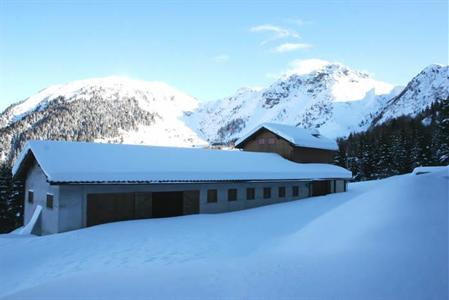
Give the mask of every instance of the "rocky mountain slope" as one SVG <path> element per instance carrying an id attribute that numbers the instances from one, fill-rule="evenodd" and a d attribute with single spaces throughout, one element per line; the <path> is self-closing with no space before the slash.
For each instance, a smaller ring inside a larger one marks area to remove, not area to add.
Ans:
<path id="1" fill-rule="evenodd" d="M 111 77 L 83 80 L 47 88 L 24 100 L 7 108 L 0 116 L 0 161 L 12 162 L 26 141 L 30 139 L 52 139 L 185 146 L 196 146 L 214 142 L 223 143 L 231 142 L 263 122 L 276 122 L 308 128 L 318 128 L 322 134 L 334 138 L 366 130 L 371 126 L 402 115 L 415 115 L 434 102 L 447 98 L 449 93 L 449 66 L 431 65 L 418 74 L 405 88 L 392 85 L 372 79 L 369 74 L 353 70 L 341 64 L 325 63 L 305 74 L 291 73 L 282 77 L 268 87 L 259 89 L 243 88 L 238 90 L 235 95 L 215 101 L 203 103 L 163 83 L 157 82 L 147 82 L 118 77 Z"/>
<path id="2" fill-rule="evenodd" d="M 374 80 L 368 74 L 352 70 L 340 64 L 329 63 L 307 74 L 291 74 L 280 79 L 268 87 L 259 90 L 251 89 L 239 89 L 235 95 L 201 106 L 193 116 L 187 121 L 192 127 L 197 129 L 198 133 L 210 142 L 228 142 L 234 140 L 262 122 L 278 122 L 308 128 L 318 128 L 322 134 L 334 138 L 348 135 L 351 132 L 357 132 L 367 130 L 373 123 L 378 123 L 402 115 L 412 115 L 419 112 L 435 101 L 447 98 L 449 88 L 448 67 L 433 65 L 426 68 L 411 81 L 405 89 Z"/>

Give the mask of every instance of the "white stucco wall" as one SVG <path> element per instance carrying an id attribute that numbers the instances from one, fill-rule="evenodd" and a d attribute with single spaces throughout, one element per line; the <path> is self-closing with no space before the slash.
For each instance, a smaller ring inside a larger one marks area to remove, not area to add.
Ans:
<path id="1" fill-rule="evenodd" d="M 37 163 L 28 171 L 25 183 L 25 191 L 24 214 L 24 224 L 27 224 L 31 218 L 37 205 L 41 205 L 43 209 L 41 217 L 39 221 L 38 227 L 40 227 L 40 234 L 49 234 L 58 232 L 58 226 L 59 218 L 58 214 L 59 202 L 59 186 L 52 186 L 47 182 L 47 178 Z M 46 202 L 47 200 L 47 194 L 51 194 L 54 196 L 53 205 L 53 209 L 47 208 Z M 33 191 L 34 197 L 33 203 L 29 203 L 28 198 L 28 191 Z"/>

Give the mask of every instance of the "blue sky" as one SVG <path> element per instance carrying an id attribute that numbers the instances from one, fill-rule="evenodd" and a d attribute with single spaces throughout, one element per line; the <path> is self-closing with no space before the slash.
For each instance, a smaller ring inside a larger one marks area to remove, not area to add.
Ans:
<path id="1" fill-rule="evenodd" d="M 356 69 L 371 72 L 376 79 L 396 84 L 404 84 L 423 68 L 431 63 L 448 64 L 448 1 L 298 1 L 128 1 L 0 1 L 0 111 L 12 103 L 23 99 L 50 85 L 86 78 L 113 75 L 123 75 L 138 79 L 163 81 L 202 100 L 211 100 L 230 95 L 241 86 L 264 86 L 274 81 L 276 76 L 285 71 L 294 60 L 316 58 L 340 62 Z"/>

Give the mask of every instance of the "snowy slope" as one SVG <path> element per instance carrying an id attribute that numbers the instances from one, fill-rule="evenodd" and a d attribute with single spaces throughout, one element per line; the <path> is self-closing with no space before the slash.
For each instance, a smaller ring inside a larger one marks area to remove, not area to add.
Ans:
<path id="1" fill-rule="evenodd" d="M 71 82 L 66 84 L 49 87 L 21 102 L 7 108 L 0 116 L 0 160 L 12 161 L 25 142 L 30 139 L 54 139 L 111 142 L 173 146 L 183 146 L 202 145 L 206 144 L 195 132 L 184 123 L 182 117 L 198 107 L 198 100 L 183 93 L 162 82 L 148 82 L 120 77 L 106 77 Z"/>
<path id="2" fill-rule="evenodd" d="M 371 113 L 383 107 L 385 102 L 399 93 L 402 88 L 395 88 L 389 84 L 372 79 L 367 73 L 356 71 L 337 63 L 322 63 L 317 69 L 312 69 L 307 73 L 285 75 L 267 88 L 258 90 L 250 89 L 241 89 L 233 96 L 209 103 L 199 108 L 196 113 L 188 118 L 187 122 L 209 141 L 229 141 L 240 137 L 261 123 L 266 122 L 282 123 L 307 128 L 319 128 L 322 134 L 333 138 L 346 135 L 352 131 L 359 131 L 365 129 L 369 124 L 359 125 Z"/>
<path id="3" fill-rule="evenodd" d="M 62 234 L 41 237 L 0 235 L 1 299 L 77 299 L 184 298 L 281 299 L 448 299 L 448 169 L 433 174 L 397 176 L 383 180 L 351 184 L 348 192 L 225 214 L 203 215 L 114 223 Z"/>

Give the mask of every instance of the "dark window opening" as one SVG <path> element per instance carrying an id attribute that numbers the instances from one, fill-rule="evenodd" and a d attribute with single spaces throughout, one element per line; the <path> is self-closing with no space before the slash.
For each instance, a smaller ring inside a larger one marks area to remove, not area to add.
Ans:
<path id="1" fill-rule="evenodd" d="M 295 197 L 299 196 L 299 187 L 297 186 L 293 186 L 292 189 L 292 196 Z"/>
<path id="2" fill-rule="evenodd" d="M 207 191 L 207 202 L 210 203 L 216 203 L 218 199 L 218 194 L 216 189 L 211 189 Z"/>
<path id="3" fill-rule="evenodd" d="M 253 188 L 247 188 L 246 191 L 246 196 L 247 200 L 254 200 L 255 198 L 255 189 Z"/>
<path id="4" fill-rule="evenodd" d="M 33 203 L 34 201 L 34 192 L 32 191 L 28 191 L 28 201 L 29 203 Z"/>
<path id="5" fill-rule="evenodd" d="M 53 209 L 54 200 L 54 196 L 50 194 L 47 194 L 46 204 L 47 208 Z"/>
<path id="6" fill-rule="evenodd" d="M 279 199 L 280 198 L 284 198 L 286 193 L 284 192 L 286 192 L 285 187 L 279 187 L 278 192 Z"/>
<path id="7" fill-rule="evenodd" d="M 267 199 L 271 198 L 271 188 L 264 188 L 263 191 L 263 195 L 264 199 Z"/>
<path id="8" fill-rule="evenodd" d="M 258 144 L 265 144 L 265 139 L 263 138 L 259 138 L 258 140 Z"/>
<path id="9" fill-rule="evenodd" d="M 275 144 L 275 138 L 269 138 L 268 140 L 268 144 Z"/>
<path id="10" fill-rule="evenodd" d="M 236 201 L 237 199 L 237 189 L 228 189 L 228 201 Z"/>

